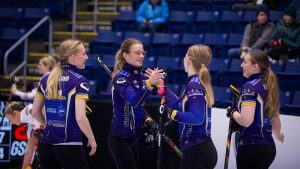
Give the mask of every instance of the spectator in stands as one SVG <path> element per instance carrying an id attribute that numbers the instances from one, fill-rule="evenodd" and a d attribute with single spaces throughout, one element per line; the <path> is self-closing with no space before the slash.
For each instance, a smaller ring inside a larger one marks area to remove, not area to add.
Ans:
<path id="1" fill-rule="evenodd" d="M 269 60 L 266 53 L 262 51 L 252 51 L 246 55 L 241 66 L 243 69 L 243 76 L 247 78 L 247 81 L 240 90 L 241 94 L 238 107 L 227 107 L 227 116 L 234 119 L 240 126 L 239 132 L 237 156 L 236 160 L 238 169 L 251 168 L 269 168 L 276 155 L 276 149 L 272 134 L 276 137 L 275 138 L 282 142 L 284 141 L 284 136 L 281 130 L 281 124 L 279 114 L 279 110 L 280 104 L 279 99 L 278 82 L 276 76 L 272 70 L 271 71 Z"/>
<path id="2" fill-rule="evenodd" d="M 300 23 L 298 19 L 297 21 L 297 11 L 296 7 L 292 4 L 291 4 L 285 9 L 284 13 L 283 20 L 278 22 L 274 31 L 270 39 L 270 46 L 271 46 L 268 53 L 270 58 L 272 59 L 272 63 L 278 63 L 279 60 L 288 58 L 290 62 L 291 61 L 295 61 L 295 59 L 298 55 L 299 53 L 298 51 L 300 47 Z"/>
<path id="3" fill-rule="evenodd" d="M 166 102 L 169 107 L 168 112 L 168 118 L 174 121 L 178 122 L 179 133 L 180 137 L 180 146 L 183 152 L 183 157 L 180 165 L 180 169 L 198 169 L 200 168 L 213 169 L 217 162 L 217 152 L 213 142 L 211 139 L 211 109 L 214 102 L 214 96 L 211 83 L 211 79 L 209 71 L 207 67 L 212 58 L 212 54 L 211 50 L 208 46 L 200 45 L 193 45 L 188 50 L 184 59 L 184 68 L 188 76 L 187 83 L 183 94 L 179 98 L 167 88 L 166 93 Z"/>
<path id="4" fill-rule="evenodd" d="M 89 122 L 86 116 L 86 102 L 88 99 L 88 81 L 81 75 L 75 72 L 78 69 L 85 69 L 85 62 L 88 58 L 83 42 L 76 40 L 64 40 L 57 49 L 57 54 L 58 62 L 51 72 L 42 77 L 33 103 L 32 114 L 37 120 L 45 126 L 45 128 L 41 137 L 38 149 L 40 163 L 42 168 L 74 168 L 87 169 L 88 165 L 83 148 L 82 137 L 82 133 L 88 138 L 87 145 L 92 147 L 89 153 L 90 156 L 96 152 L 97 145 Z M 44 104 L 45 108 L 46 120 L 41 113 Z"/>
<path id="5" fill-rule="evenodd" d="M 55 65 L 56 64 L 56 60 L 52 56 L 48 56 L 40 59 L 39 62 L 37 69 L 39 74 L 44 75 L 52 70 L 52 69 Z M 33 101 L 35 95 L 37 90 L 37 87 L 35 87 L 29 92 L 23 92 L 17 89 L 17 84 L 12 84 L 11 89 L 11 94 L 14 95 L 19 96 L 22 100 L 29 101 Z"/>
<path id="6" fill-rule="evenodd" d="M 258 5 L 256 17 L 256 21 L 252 23 L 247 24 L 245 28 L 242 43 L 240 48 L 235 48 L 229 49 L 228 54 L 229 58 L 237 58 L 239 55 L 241 59 L 242 58 L 252 49 L 258 49 L 263 50 L 267 47 L 268 43 L 268 40 L 271 35 L 274 28 L 274 24 L 273 23 L 269 21 L 269 13 L 268 8 L 266 5 L 262 4 Z"/>
<path id="7" fill-rule="evenodd" d="M 152 119 L 146 119 L 143 110 L 143 106 L 146 99 L 149 94 L 154 88 L 155 85 L 159 83 L 163 75 L 163 70 L 155 69 L 152 75 L 147 79 L 142 73 L 142 66 L 145 54 L 142 42 L 136 39 L 125 39 L 116 55 L 116 60 L 113 75 L 113 79 L 112 84 L 113 88 L 112 92 L 113 104 L 113 113 L 114 113 L 110 127 L 110 130 L 108 140 L 108 147 L 114 159 L 118 169 L 138 169 L 139 153 L 139 145 L 138 141 L 141 136 L 144 123 L 152 123 Z"/>
<path id="8" fill-rule="evenodd" d="M 140 6 L 136 14 L 136 21 L 138 24 L 138 29 L 136 29 L 140 32 L 162 32 L 166 28 L 166 24 L 169 14 L 169 8 L 167 2 L 164 0 L 145 0 Z"/>
<path id="9" fill-rule="evenodd" d="M 22 124 L 26 125 L 26 132 L 28 141 L 27 142 L 27 146 L 25 154 L 23 160 L 22 169 L 27 169 L 32 166 L 32 162 L 34 155 L 35 151 L 35 147 L 38 143 L 39 133 L 43 126 L 31 115 L 32 104 L 30 104 L 25 107 L 22 103 L 23 102 L 12 102 L 8 105 L 7 105 L 4 111 L 4 115 L 6 116 L 11 123 L 18 126 Z"/>

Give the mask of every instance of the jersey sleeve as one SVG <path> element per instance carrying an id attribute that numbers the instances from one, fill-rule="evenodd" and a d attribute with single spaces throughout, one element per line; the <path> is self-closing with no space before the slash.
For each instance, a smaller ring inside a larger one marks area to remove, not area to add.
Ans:
<path id="1" fill-rule="evenodd" d="M 244 106 L 256 106 L 257 93 L 254 87 L 255 86 L 248 85 L 250 84 L 245 84 L 242 89 L 241 94 L 241 105 Z"/>
<path id="2" fill-rule="evenodd" d="M 37 88 L 36 95 L 34 96 L 39 97 L 42 99 L 44 99 L 45 95 L 46 88 L 47 78 L 49 76 L 43 76 L 40 81 Z"/>
<path id="3" fill-rule="evenodd" d="M 205 89 L 199 84 L 195 82 L 191 82 L 189 83 L 188 83 L 186 91 L 187 103 L 188 103 L 189 111 L 185 112 L 180 112 L 179 110 L 176 114 L 175 119 L 176 120 L 179 122 L 194 125 L 200 125 L 204 122 L 206 111 L 207 113 L 207 106 L 205 98 Z"/>
<path id="4" fill-rule="evenodd" d="M 131 83 L 127 77 L 121 76 L 117 76 L 113 81 L 113 86 L 115 91 L 119 93 L 125 100 L 129 102 L 129 104 L 135 108 L 136 107 L 143 104 L 145 101 L 150 92 L 150 90 L 144 83 L 140 90 L 134 90 Z"/>
<path id="5" fill-rule="evenodd" d="M 78 99 L 84 99 L 88 100 L 89 99 L 88 95 L 89 91 L 89 87 L 88 82 L 84 77 L 82 77 L 78 79 L 78 82 L 76 88 L 76 94 L 75 98 Z"/>

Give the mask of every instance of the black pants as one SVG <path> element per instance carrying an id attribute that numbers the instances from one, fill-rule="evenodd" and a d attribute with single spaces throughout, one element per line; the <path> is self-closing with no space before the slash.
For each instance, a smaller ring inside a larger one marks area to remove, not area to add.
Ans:
<path id="1" fill-rule="evenodd" d="M 240 169 L 268 169 L 269 167 L 272 163 L 275 158 L 276 154 L 276 148 L 275 146 L 267 145 L 251 145 L 247 146 L 244 146 L 238 147 L 237 156 L 237 168 Z"/>
<path id="2" fill-rule="evenodd" d="M 287 55 L 288 57 L 288 59 L 295 59 L 297 57 L 297 53 L 298 53 L 297 49 L 286 48 L 288 47 L 282 45 L 278 46 L 277 46 L 269 50 L 268 54 L 270 57 L 271 58 L 275 60 L 280 60 L 282 55 Z"/>
<path id="3" fill-rule="evenodd" d="M 215 166 L 217 162 L 217 152 L 215 147 L 212 141 L 211 140 L 206 142 L 205 142 L 191 147 L 183 151 L 183 157 L 180 165 L 180 169 L 213 169 Z"/>
<path id="4" fill-rule="evenodd" d="M 40 162 L 41 169 L 88 169 L 88 165 L 84 151 L 82 146 L 76 145 L 59 145 L 43 144 L 39 144 L 38 149 L 38 154 Z"/>
<path id="5" fill-rule="evenodd" d="M 109 135 L 108 140 L 108 146 L 109 150 L 113 157 L 118 169 L 136 169 L 138 168 L 139 152 L 139 146 L 138 139 L 131 139 L 121 138 Z"/>

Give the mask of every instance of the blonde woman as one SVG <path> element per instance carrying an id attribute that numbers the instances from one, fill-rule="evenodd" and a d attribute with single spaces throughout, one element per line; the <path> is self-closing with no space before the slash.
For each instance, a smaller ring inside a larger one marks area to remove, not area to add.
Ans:
<path id="1" fill-rule="evenodd" d="M 186 86 L 184 91 L 180 97 L 178 97 L 168 89 L 166 91 L 166 102 L 169 107 L 168 116 L 171 120 L 178 122 L 178 131 L 180 138 L 180 146 L 183 152 L 183 157 L 180 166 L 181 169 L 197 169 L 202 168 L 209 169 L 213 169 L 217 162 L 217 151 L 211 139 L 211 109 L 214 102 L 214 97 L 212 89 L 209 71 L 207 67 L 212 58 L 212 52 L 208 46 L 200 45 L 192 45 L 188 50 L 184 58 L 184 67 L 185 71 L 188 75 Z"/>
<path id="2" fill-rule="evenodd" d="M 47 73 L 49 73 L 55 65 L 56 63 L 56 61 L 54 57 L 50 56 L 47 56 L 40 59 L 39 62 L 37 69 L 39 74 L 44 75 Z M 23 100 L 29 101 L 33 101 L 33 100 L 35 96 L 37 91 L 37 87 L 35 87 L 29 92 L 23 92 L 17 89 L 17 85 L 16 84 L 12 84 L 11 89 L 11 94 L 14 95 L 18 96 Z"/>
<path id="3" fill-rule="evenodd" d="M 88 144 L 91 148 L 89 155 L 93 155 L 96 151 L 97 145 L 87 117 L 85 108 L 88 97 L 88 81 L 81 75 L 76 73 L 76 69 L 85 69 L 85 62 L 88 58 L 85 47 L 81 41 L 75 40 L 65 40 L 59 46 L 56 53 L 58 60 L 58 62 L 51 72 L 43 77 L 40 82 L 37 93 L 34 100 L 32 112 L 35 118 L 46 126 L 40 140 L 39 148 L 38 148 L 40 163 L 42 169 L 58 168 L 71 169 L 77 168 L 84 169 L 89 167 L 83 150 L 82 139 L 82 133 L 88 138 Z M 41 112 L 41 111 L 45 104 L 45 119 Z"/>

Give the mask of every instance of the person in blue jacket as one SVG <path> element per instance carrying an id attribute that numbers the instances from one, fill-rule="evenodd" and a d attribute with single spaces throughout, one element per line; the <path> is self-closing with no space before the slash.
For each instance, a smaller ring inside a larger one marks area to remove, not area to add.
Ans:
<path id="1" fill-rule="evenodd" d="M 139 151 L 139 146 L 138 141 L 142 133 L 144 122 L 149 123 L 152 121 L 144 116 L 143 106 L 147 97 L 154 88 L 159 83 L 163 76 L 163 70 L 155 69 L 150 77 L 148 79 L 142 72 L 142 67 L 145 55 L 145 53 L 142 42 L 136 39 L 125 39 L 116 55 L 116 60 L 113 74 L 112 89 L 113 111 L 113 116 L 110 127 L 108 142 L 109 149 L 114 159 L 118 169 L 138 169 Z"/>
<path id="2" fill-rule="evenodd" d="M 89 92 L 88 82 L 86 78 L 76 72 L 77 69 L 85 69 L 85 62 L 88 58 L 83 42 L 76 40 L 64 40 L 57 49 L 57 54 L 58 62 L 51 72 L 42 77 L 33 103 L 32 114 L 45 128 L 40 139 L 38 151 L 41 169 L 51 169 L 55 168 L 74 169 L 88 169 L 88 163 L 83 148 L 82 137 L 82 133 L 88 138 L 88 144 L 91 148 L 89 155 L 93 155 L 96 151 L 97 145 L 89 122 L 86 116 L 86 102 L 88 99 L 88 90 Z M 41 110 L 45 104 L 45 117 L 43 117 Z"/>
<path id="3" fill-rule="evenodd" d="M 183 152 L 183 157 L 180 166 L 181 169 L 197 169 L 202 168 L 209 169 L 213 169 L 217 162 L 217 152 L 215 147 L 211 138 L 211 108 L 214 103 L 214 96 L 211 83 L 211 79 L 209 71 L 207 67 L 212 58 L 212 52 L 208 46 L 200 45 L 192 45 L 188 50 L 184 59 L 184 68 L 188 76 L 185 89 L 181 96 L 178 97 L 168 89 L 166 91 L 166 102 L 169 108 L 168 117 L 172 120 L 178 122 L 178 131 L 180 139 L 180 146 Z"/>
<path id="4" fill-rule="evenodd" d="M 266 53 L 261 51 L 252 51 L 246 55 L 241 65 L 243 69 L 243 76 L 247 78 L 247 82 L 241 87 L 241 95 L 239 101 L 238 108 L 232 107 L 227 108 L 227 116 L 233 118 L 241 126 L 239 130 L 237 156 L 236 160 L 238 169 L 255 168 L 268 169 L 276 155 L 276 149 L 272 134 L 276 137 L 275 138 L 282 142 L 284 141 L 284 135 L 281 131 L 281 124 L 279 114 L 279 109 L 280 105 L 279 101 L 278 84 L 276 76 L 271 69 L 268 57 Z"/>
<path id="5" fill-rule="evenodd" d="M 138 24 L 138 28 L 136 29 L 140 32 L 160 32 L 164 31 L 169 14 L 169 8 L 167 2 L 164 0 L 145 0 L 140 6 L 136 13 L 136 21 Z"/>

